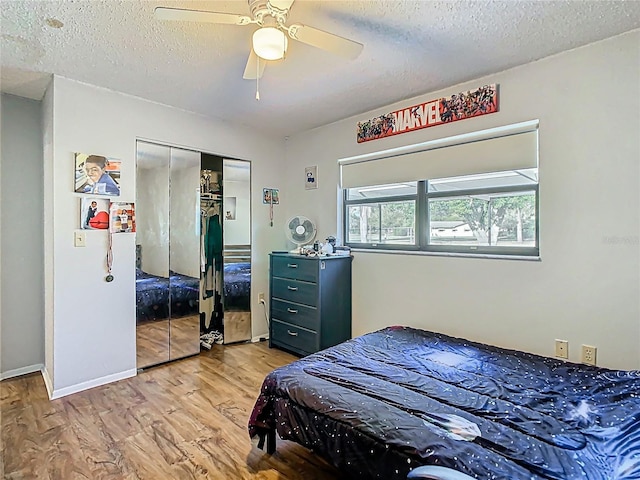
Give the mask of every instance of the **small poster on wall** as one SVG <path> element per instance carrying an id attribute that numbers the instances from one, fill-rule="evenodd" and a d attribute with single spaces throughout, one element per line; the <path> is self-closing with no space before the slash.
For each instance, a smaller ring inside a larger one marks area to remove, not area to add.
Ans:
<path id="1" fill-rule="evenodd" d="M 263 188 L 263 204 L 279 204 L 279 189 L 265 188 Z"/>
<path id="2" fill-rule="evenodd" d="M 109 200 L 107 199 L 95 197 L 86 197 L 79 199 L 81 200 L 80 217 L 80 225 L 82 229 L 108 229 L 109 225 Z"/>
<path id="3" fill-rule="evenodd" d="M 309 190 L 310 189 L 314 189 L 318 188 L 317 170 L 317 166 L 311 166 L 305 168 L 305 189 Z"/>
<path id="4" fill-rule="evenodd" d="M 135 226 L 135 207 L 133 203 L 112 202 L 110 206 L 110 233 L 132 233 L 136 231 Z"/>
<path id="5" fill-rule="evenodd" d="M 75 192 L 80 193 L 88 193 L 96 195 L 116 196 L 120 196 L 120 185 L 121 161 L 116 159 L 98 155 L 82 153 L 75 153 Z"/>
<path id="6" fill-rule="evenodd" d="M 236 197 L 224 197 L 223 203 L 224 207 L 225 215 L 225 220 L 236 220 Z"/>

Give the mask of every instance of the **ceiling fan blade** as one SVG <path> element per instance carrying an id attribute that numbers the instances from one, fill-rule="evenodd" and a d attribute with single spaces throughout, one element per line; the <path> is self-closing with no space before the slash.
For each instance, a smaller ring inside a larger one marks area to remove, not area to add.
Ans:
<path id="1" fill-rule="evenodd" d="M 315 47 L 332 52 L 337 55 L 350 59 L 355 59 L 361 52 L 364 46 L 363 44 L 315 28 L 300 24 L 293 24 L 288 29 L 289 36 L 294 39 Z"/>
<path id="2" fill-rule="evenodd" d="M 262 77 L 266 65 L 266 61 L 259 58 L 252 48 L 245 68 L 243 79 L 251 79 L 251 80 Z"/>
<path id="3" fill-rule="evenodd" d="M 251 17 L 236 14 L 182 9 L 163 7 L 156 7 L 154 13 L 156 20 L 185 21 L 222 24 L 245 25 L 252 23 Z"/>
<path id="4" fill-rule="evenodd" d="M 290 9 L 292 4 L 294 3 L 294 0 L 269 0 L 269 4 L 277 9 L 281 11 L 285 11 Z"/>

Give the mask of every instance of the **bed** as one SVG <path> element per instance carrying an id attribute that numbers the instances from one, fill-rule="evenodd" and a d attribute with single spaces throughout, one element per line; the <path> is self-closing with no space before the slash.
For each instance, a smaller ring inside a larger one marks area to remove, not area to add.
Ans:
<path id="1" fill-rule="evenodd" d="M 390 327 L 351 340 L 301 359 L 274 371 L 265 378 L 249 420 L 249 435 L 271 454 L 275 451 L 276 433 L 283 439 L 295 441 L 318 453 L 352 478 L 378 478 L 382 479 L 433 478 L 468 478 L 514 480 L 563 479 L 621 479 L 640 479 L 640 372 L 618 371 L 564 362 L 558 360 L 481 344 L 409 327 Z"/>
<path id="2" fill-rule="evenodd" d="M 136 305 L 138 321 L 146 321 L 164 319 L 169 318 L 169 299 L 171 299 L 171 315 L 183 315 L 190 314 L 198 309 L 200 283 L 199 279 L 171 271 L 169 278 L 150 274 L 145 272 L 138 268 L 136 272 Z M 251 271 L 249 262 L 224 263 L 224 284 L 225 308 L 245 310 L 250 310 L 250 293 Z"/>
<path id="3" fill-rule="evenodd" d="M 250 296 L 251 274 L 251 266 L 250 262 L 242 261 L 234 263 L 225 263 L 224 268 L 224 287 L 225 309 L 230 309 L 250 310 Z"/>
<path id="4" fill-rule="evenodd" d="M 157 320 L 169 318 L 169 314 L 174 315 L 185 315 L 197 311 L 200 283 L 199 279 L 171 271 L 169 277 L 158 276 L 147 273 L 138 268 L 136 272 L 136 312 L 138 322 Z"/>

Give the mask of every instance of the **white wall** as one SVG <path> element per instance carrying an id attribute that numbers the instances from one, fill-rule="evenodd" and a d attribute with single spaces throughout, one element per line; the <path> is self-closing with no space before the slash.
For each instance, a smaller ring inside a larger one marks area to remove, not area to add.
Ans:
<path id="1" fill-rule="evenodd" d="M 43 375 L 46 387 L 50 396 L 53 394 L 54 367 L 54 330 L 52 305 L 54 301 L 53 248 L 53 216 L 54 211 L 53 194 L 53 173 L 54 169 L 53 154 L 53 82 L 50 82 L 42 102 L 42 120 L 44 171 L 43 205 L 44 219 L 43 240 L 44 250 L 44 305 L 51 308 L 45 308 L 44 336 L 45 340 L 45 367 L 43 371 Z"/>
<path id="2" fill-rule="evenodd" d="M 43 259 L 43 162 L 41 112 L 41 102 L 3 94 L 1 98 L 1 151 L 0 216 L 2 224 L 1 245 L 1 314 L 0 379 L 40 370 L 44 364 L 44 303 L 43 294 L 44 276 L 42 267 Z"/>
<path id="3" fill-rule="evenodd" d="M 281 142 L 267 138 L 254 130 L 240 127 L 56 76 L 53 81 L 52 171 L 45 173 L 45 201 L 52 205 L 53 222 L 45 226 L 45 239 L 51 238 L 51 246 L 45 249 L 45 263 L 51 263 L 52 276 L 45 276 L 53 296 L 46 296 L 45 307 L 50 317 L 46 324 L 53 332 L 52 340 L 48 334 L 46 339 L 53 342 L 53 368 L 44 375 L 52 379 L 52 396 L 56 397 L 135 374 L 135 236 L 131 234 L 114 235 L 113 283 L 105 283 L 105 256 L 107 248 L 107 232 L 87 231 L 86 248 L 74 248 L 73 234 L 78 222 L 79 195 L 73 192 L 73 152 L 97 152 L 122 159 L 121 201 L 135 201 L 135 167 L 136 137 L 253 162 L 252 174 L 261 181 L 273 183 L 283 168 L 284 149 Z M 277 247 L 281 236 L 268 226 L 268 217 L 255 216 L 254 220 L 253 247 L 254 292 L 267 291 L 268 252 Z M 255 314 L 252 336 L 264 334 L 267 330 L 261 315 Z M 252 196 L 254 203 L 262 199 L 256 188 Z M 252 304 L 254 309 L 260 308 L 256 294 Z"/>
<path id="4" fill-rule="evenodd" d="M 200 203 L 199 199 L 200 185 L 201 156 L 199 152 L 190 152 L 182 151 L 176 156 L 176 149 L 172 149 L 170 196 L 170 267 L 172 271 L 196 278 L 200 278 Z"/>
<path id="5" fill-rule="evenodd" d="M 233 220 L 225 220 L 223 233 L 225 245 L 243 245 L 250 244 L 251 240 L 251 202 L 249 197 L 250 187 L 250 181 L 240 181 L 236 180 L 232 181 L 228 181 L 223 178 L 224 186 L 224 198 L 233 197 L 236 199 L 236 218 Z"/>
<path id="6" fill-rule="evenodd" d="M 141 253 L 141 269 L 145 272 L 153 275 L 165 277 L 169 277 L 169 176 L 169 164 L 170 148 L 166 147 L 167 161 L 152 168 L 145 168 L 138 171 L 136 177 L 136 186 L 137 190 L 136 201 L 136 244 L 140 245 Z"/>
<path id="7" fill-rule="evenodd" d="M 540 120 L 540 262 L 388 254 L 356 252 L 353 265 L 353 335 L 357 335 L 393 324 L 410 325 L 498 345 L 552 356 L 555 337 L 570 340 L 570 359 L 578 362 L 581 343 L 597 346 L 599 365 L 631 369 L 640 368 L 640 247 L 640 103 L 640 30 L 503 72 L 398 103 L 292 137 L 287 143 L 286 185 L 281 192 L 281 199 L 286 200 L 286 215 L 305 214 L 316 221 L 321 239 L 338 231 L 339 215 L 337 159 L 533 119 Z M 501 112 L 360 144 L 356 142 L 356 123 L 381 114 L 458 92 L 473 89 L 488 83 L 499 83 Z M 319 189 L 304 191 L 304 166 L 318 165 Z"/>

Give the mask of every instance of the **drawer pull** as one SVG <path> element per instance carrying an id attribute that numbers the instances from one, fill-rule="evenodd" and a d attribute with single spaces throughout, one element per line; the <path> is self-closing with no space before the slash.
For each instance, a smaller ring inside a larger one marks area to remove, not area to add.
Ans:
<path id="1" fill-rule="evenodd" d="M 287 267 L 290 268 L 298 268 L 298 265 L 296 264 L 287 264 Z"/>
<path id="2" fill-rule="evenodd" d="M 289 308 L 287 308 L 287 310 L 289 313 L 296 314 L 298 313 L 298 310 Z"/>
<path id="3" fill-rule="evenodd" d="M 298 289 L 298 287 L 287 286 L 287 289 L 291 291 L 297 291 Z"/>
<path id="4" fill-rule="evenodd" d="M 287 330 L 287 333 L 291 336 L 298 336 L 298 333 L 296 332 L 292 332 L 289 330 Z"/>

